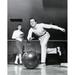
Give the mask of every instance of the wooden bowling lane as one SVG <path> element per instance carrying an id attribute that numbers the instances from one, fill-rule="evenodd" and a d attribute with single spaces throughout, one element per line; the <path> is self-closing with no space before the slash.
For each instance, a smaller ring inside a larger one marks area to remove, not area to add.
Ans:
<path id="1" fill-rule="evenodd" d="M 8 75 L 67 75 L 67 68 L 63 67 L 61 67 L 58 65 L 54 65 L 42 66 L 38 67 L 35 69 L 27 69 L 22 65 L 8 65 Z"/>

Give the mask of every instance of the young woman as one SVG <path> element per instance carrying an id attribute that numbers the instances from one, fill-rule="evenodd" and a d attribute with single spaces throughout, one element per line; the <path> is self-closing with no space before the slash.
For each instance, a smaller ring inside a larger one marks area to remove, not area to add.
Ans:
<path id="1" fill-rule="evenodd" d="M 14 31 L 12 36 L 13 37 L 11 38 L 16 40 L 16 46 L 18 51 L 17 52 L 16 58 L 14 63 L 17 64 L 18 64 L 18 58 L 21 65 L 22 64 L 22 60 L 21 59 L 22 55 L 23 43 L 23 38 L 24 34 L 21 30 L 22 26 L 20 25 L 19 24 L 17 28 L 19 29 L 15 30 Z"/>

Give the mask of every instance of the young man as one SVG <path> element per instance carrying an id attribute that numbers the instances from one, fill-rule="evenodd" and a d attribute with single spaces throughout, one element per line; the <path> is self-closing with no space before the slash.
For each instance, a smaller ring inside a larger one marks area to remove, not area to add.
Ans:
<path id="1" fill-rule="evenodd" d="M 37 35 L 38 37 L 39 35 L 39 39 L 41 47 L 41 63 L 44 64 L 45 64 L 46 58 L 46 53 L 47 47 L 47 43 L 50 37 L 50 34 L 44 29 L 51 29 L 62 30 L 60 31 L 65 32 L 65 29 L 51 24 L 47 24 L 41 23 L 38 24 L 35 20 L 36 19 L 31 19 L 30 22 L 31 27 L 28 33 L 27 39 L 30 41 L 33 39 L 32 34 L 33 33 Z"/>
<path id="2" fill-rule="evenodd" d="M 16 40 L 16 46 L 18 51 L 17 52 L 16 58 L 14 63 L 17 64 L 18 64 L 18 58 L 21 65 L 22 63 L 21 57 L 22 55 L 23 43 L 23 38 L 24 34 L 21 30 L 21 28 L 22 28 L 20 24 L 19 24 L 17 28 L 19 29 L 15 30 L 14 31 L 12 36 L 13 37 L 11 38 Z"/>

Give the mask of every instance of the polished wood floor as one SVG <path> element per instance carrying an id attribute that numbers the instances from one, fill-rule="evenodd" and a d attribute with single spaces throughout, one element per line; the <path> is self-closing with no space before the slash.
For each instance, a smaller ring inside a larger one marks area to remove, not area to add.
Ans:
<path id="1" fill-rule="evenodd" d="M 65 67 L 58 65 L 50 65 L 44 66 L 46 65 L 42 66 L 42 65 L 39 66 L 35 69 L 27 69 L 22 65 L 8 65 L 8 75 L 67 75 L 67 67 Z"/>

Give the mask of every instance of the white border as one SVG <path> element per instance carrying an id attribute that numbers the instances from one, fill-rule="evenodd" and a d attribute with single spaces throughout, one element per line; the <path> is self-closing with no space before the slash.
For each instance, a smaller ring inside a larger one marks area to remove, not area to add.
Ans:
<path id="1" fill-rule="evenodd" d="M 7 19 L 6 21 L 7 17 L 7 0 L 0 0 L 0 75 L 6 75 L 7 73 Z M 75 24 L 74 26 L 75 22 L 75 0 L 67 0 L 68 2 L 68 43 L 69 41 L 68 46 L 68 59 L 69 65 L 68 63 L 69 68 L 68 71 L 68 75 L 74 75 L 75 73 Z"/>
<path id="2" fill-rule="evenodd" d="M 68 68 L 69 66 L 68 71 L 68 75 L 74 75 L 75 73 L 75 0 L 68 0 Z"/>
<path id="3" fill-rule="evenodd" d="M 0 0 L 0 75 L 7 75 L 7 0 Z"/>

